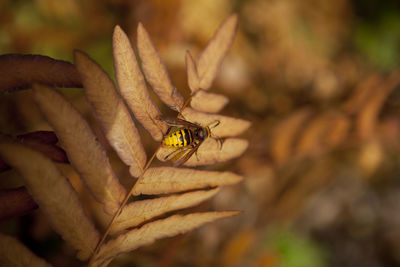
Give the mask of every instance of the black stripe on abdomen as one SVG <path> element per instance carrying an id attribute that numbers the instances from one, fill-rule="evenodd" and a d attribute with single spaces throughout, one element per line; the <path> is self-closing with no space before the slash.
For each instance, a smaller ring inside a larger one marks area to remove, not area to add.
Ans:
<path id="1" fill-rule="evenodd" d="M 183 130 L 185 134 L 184 135 L 185 141 L 187 142 L 184 142 L 185 146 L 189 145 L 189 143 L 190 145 L 193 139 L 192 135 L 192 131 L 188 130 L 190 129 L 185 129 Z"/>

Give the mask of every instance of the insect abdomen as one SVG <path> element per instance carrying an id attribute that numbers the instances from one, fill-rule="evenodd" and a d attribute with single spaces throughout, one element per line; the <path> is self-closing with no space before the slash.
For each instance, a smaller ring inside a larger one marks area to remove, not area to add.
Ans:
<path id="1" fill-rule="evenodd" d="M 187 129 L 180 129 L 178 130 L 173 132 L 169 134 L 164 138 L 163 143 L 163 144 L 167 146 L 180 147 L 188 146 L 192 141 L 193 140 L 191 131 Z"/>

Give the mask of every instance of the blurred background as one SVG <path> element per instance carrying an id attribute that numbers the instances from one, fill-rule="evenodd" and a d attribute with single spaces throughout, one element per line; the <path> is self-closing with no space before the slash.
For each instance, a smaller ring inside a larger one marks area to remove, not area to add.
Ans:
<path id="1" fill-rule="evenodd" d="M 111 40 L 113 27 L 119 23 L 135 45 L 137 23 L 142 22 L 152 38 L 166 65 L 173 83 L 185 96 L 189 96 L 184 61 L 186 49 L 198 56 L 221 22 L 232 13 L 239 14 L 239 27 L 234 43 L 211 90 L 229 96 L 230 102 L 222 113 L 252 121 L 252 126 L 244 136 L 250 141 L 250 148 L 238 159 L 211 167 L 216 170 L 229 170 L 246 176 L 241 184 L 223 189 L 213 200 L 201 205 L 193 210 L 244 210 L 239 216 L 203 227 L 191 233 L 159 241 L 118 258 L 110 266 L 384 266 L 400 266 L 400 92 L 398 87 L 400 76 L 398 68 L 400 56 L 400 3 L 395 0 L 339 0 L 335 1 L 301 0 L 238 0 L 232 1 L 190 0 L 114 0 L 14 1 L 0 0 L 0 54 L 11 53 L 40 54 L 72 62 L 74 49 L 85 51 L 113 77 L 112 47 Z M 73 252 L 51 229 L 39 210 L 22 217 L 1 222 L 2 231 L 15 235 L 38 255 L 58 266 L 78 265 Z M 16 135 L 32 131 L 50 129 L 33 102 L 30 89 L 0 96 L 0 132 Z M 127 170 L 112 151 L 102 136 L 81 89 L 62 89 L 62 91 L 85 116 L 107 149 L 114 168 L 125 185 L 132 183 Z M 59 164 L 81 196 L 89 211 L 95 213 L 96 208 L 71 167 Z M 21 179 L 12 171 L 0 174 L 1 188 L 11 188 L 22 185 Z M 149 153 L 158 145 L 140 128 L 145 147 Z"/>

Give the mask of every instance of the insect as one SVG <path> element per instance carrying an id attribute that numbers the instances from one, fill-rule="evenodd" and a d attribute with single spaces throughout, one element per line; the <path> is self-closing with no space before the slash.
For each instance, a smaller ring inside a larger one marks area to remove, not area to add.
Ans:
<path id="1" fill-rule="evenodd" d="M 212 136 L 211 129 L 219 125 L 220 121 L 216 121 L 207 126 L 201 126 L 197 124 L 184 120 L 178 118 L 174 119 L 165 119 L 165 121 L 170 127 L 162 142 L 163 146 L 176 147 L 177 149 L 166 156 L 163 160 L 172 160 L 174 168 L 183 164 L 196 152 L 203 141 L 210 137 L 217 139 L 222 147 L 221 141 L 218 137 Z"/>

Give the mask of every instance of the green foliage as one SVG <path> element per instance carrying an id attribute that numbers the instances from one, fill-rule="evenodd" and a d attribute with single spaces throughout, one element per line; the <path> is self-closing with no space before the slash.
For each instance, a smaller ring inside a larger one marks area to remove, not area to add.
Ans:
<path id="1" fill-rule="evenodd" d="M 370 62 L 377 67 L 383 70 L 389 70 L 394 68 L 399 65 L 400 55 L 399 49 L 400 45 L 400 13 L 389 12 L 391 13 L 384 13 L 378 21 L 377 23 L 363 21 L 358 24 L 355 29 L 354 41 L 356 49 Z"/>
<path id="2" fill-rule="evenodd" d="M 279 257 L 279 266 L 286 267 L 319 267 L 326 266 L 326 256 L 325 252 L 321 246 L 315 242 L 300 234 L 289 229 L 283 228 L 275 228 L 272 230 L 268 231 L 268 235 L 264 242 L 265 246 L 270 250 L 274 251 Z"/>

